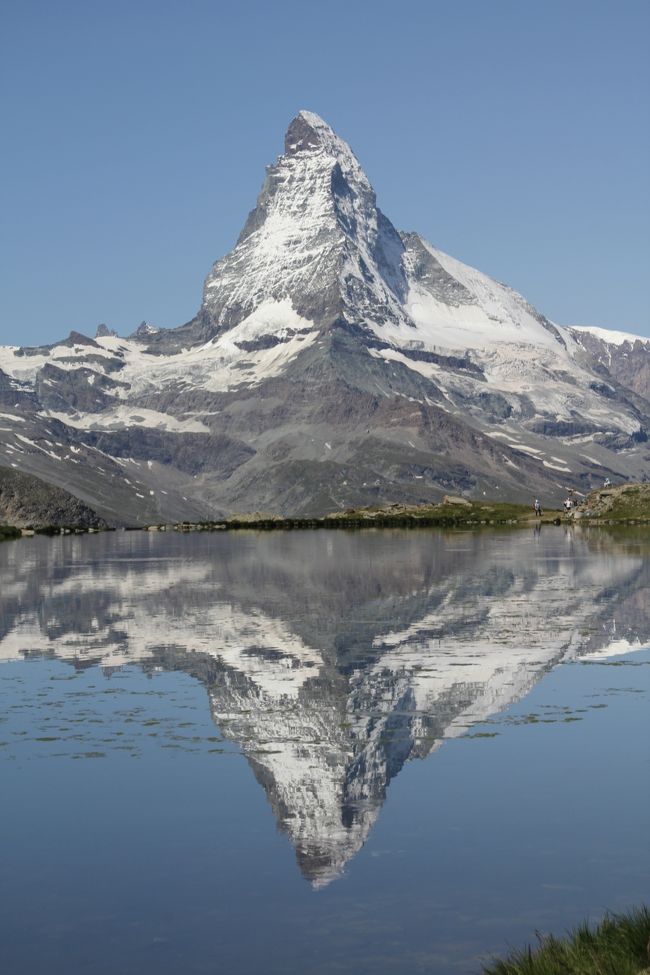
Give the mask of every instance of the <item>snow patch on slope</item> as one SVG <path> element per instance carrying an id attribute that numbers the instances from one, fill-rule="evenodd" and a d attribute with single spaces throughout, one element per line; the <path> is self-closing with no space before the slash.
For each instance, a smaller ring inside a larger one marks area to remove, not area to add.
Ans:
<path id="1" fill-rule="evenodd" d="M 174 355 L 150 358 L 144 370 L 139 363 L 129 363 L 120 378 L 130 383 L 132 394 L 137 395 L 180 384 L 193 388 L 201 388 L 216 392 L 243 386 L 253 386 L 280 373 L 292 359 L 313 342 L 317 334 L 313 323 L 297 314 L 288 300 L 275 301 L 267 300 L 258 305 L 239 325 L 219 335 L 201 346 L 186 350 Z M 271 335 L 279 342 L 271 347 L 248 351 L 239 345 Z"/>
<path id="2" fill-rule="evenodd" d="M 398 325 L 391 323 L 379 326 L 369 323 L 380 337 L 396 345 L 419 346 L 430 350 L 445 349 L 463 353 L 467 350 L 493 350 L 498 345 L 511 344 L 519 348 L 530 347 L 536 350 L 547 350 L 568 362 L 569 355 L 552 331 L 544 325 L 530 305 L 515 291 L 435 248 L 423 238 L 419 238 L 421 244 L 438 265 L 462 287 L 470 300 L 453 302 L 434 295 L 422 281 L 417 281 L 410 275 L 410 286 L 404 306 L 406 314 Z"/>
<path id="3" fill-rule="evenodd" d="M 100 414 L 88 413 L 82 414 L 78 413 L 70 414 L 53 411 L 47 411 L 42 414 L 48 418 L 54 419 L 77 429 L 94 430 L 116 430 L 128 427 L 142 427 L 180 433 L 210 433 L 210 429 L 198 420 L 182 420 L 165 413 L 133 406 L 120 406 L 106 411 Z"/>
<path id="4" fill-rule="evenodd" d="M 639 342 L 650 345 L 650 337 L 592 326 L 569 326 L 574 331 L 588 333 L 601 340 L 609 344 L 620 346 L 628 342 L 632 344 Z"/>
<path id="5" fill-rule="evenodd" d="M 56 346 L 47 352 L 42 352 L 26 355 L 19 346 L 0 346 L 0 369 L 8 375 L 17 380 L 30 382 L 34 380 L 38 372 L 45 366 L 49 364 L 64 370 L 71 370 L 81 368 L 91 368 L 95 371 L 105 372 L 97 363 L 89 364 L 86 360 L 89 354 L 99 356 L 111 356 L 110 350 L 82 344 L 75 344 L 74 346 L 62 345 Z"/>

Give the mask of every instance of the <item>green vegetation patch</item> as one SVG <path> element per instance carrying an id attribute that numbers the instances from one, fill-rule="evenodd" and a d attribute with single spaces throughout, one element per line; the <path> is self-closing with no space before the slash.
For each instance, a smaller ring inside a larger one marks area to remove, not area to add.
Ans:
<path id="1" fill-rule="evenodd" d="M 583 924 L 561 939 L 550 936 L 538 936 L 539 944 L 537 948 L 530 947 L 514 953 L 504 960 L 496 960 L 483 968 L 484 975 L 639 975 L 650 971 L 650 912 L 646 906 L 622 915 L 608 915 L 595 927 Z"/>
<path id="2" fill-rule="evenodd" d="M 456 503 L 445 502 L 437 505 L 412 505 L 394 504 L 389 506 L 352 509 L 328 516 L 325 521 L 331 523 L 355 525 L 374 524 L 385 526 L 396 525 L 409 525 L 468 526 L 520 524 L 536 520 L 532 507 L 513 503 L 491 502 L 471 502 L 463 499 Z M 554 521 L 560 516 L 558 511 L 548 511 L 539 521 Z"/>
<path id="3" fill-rule="evenodd" d="M 0 524 L 0 542 L 5 540 L 14 539 L 20 537 L 21 533 L 20 529 L 8 525 Z"/>

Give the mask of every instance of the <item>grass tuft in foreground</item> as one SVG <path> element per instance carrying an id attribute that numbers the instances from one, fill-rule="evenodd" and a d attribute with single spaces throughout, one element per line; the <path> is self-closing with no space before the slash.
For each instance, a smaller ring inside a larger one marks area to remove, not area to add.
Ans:
<path id="1" fill-rule="evenodd" d="M 550 936 L 538 936 L 539 946 L 515 952 L 506 959 L 492 962 L 483 968 L 484 975 L 640 975 L 650 971 L 650 910 L 645 906 L 623 915 L 608 915 L 595 927 L 584 924 L 573 930 L 567 937 L 560 939 Z"/>

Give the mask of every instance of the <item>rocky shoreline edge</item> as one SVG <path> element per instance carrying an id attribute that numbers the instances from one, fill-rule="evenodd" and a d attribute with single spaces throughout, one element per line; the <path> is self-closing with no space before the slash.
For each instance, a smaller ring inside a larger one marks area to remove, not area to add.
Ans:
<path id="1" fill-rule="evenodd" d="M 122 530 L 199 532 L 204 531 L 337 529 L 437 527 L 471 529 L 491 527 L 529 527 L 536 524 L 573 524 L 601 526 L 650 526 L 650 484 L 628 484 L 592 492 L 568 512 L 552 509 L 536 515 L 532 507 L 511 503 L 473 500 L 447 495 L 440 504 L 406 505 L 400 503 L 348 509 L 318 517 L 289 517 L 260 512 L 233 515 L 224 519 L 129 526 L 123 526 Z M 81 534 L 117 530 L 109 525 L 45 525 L 17 527 L 0 525 L 0 541 L 23 536 Z"/>

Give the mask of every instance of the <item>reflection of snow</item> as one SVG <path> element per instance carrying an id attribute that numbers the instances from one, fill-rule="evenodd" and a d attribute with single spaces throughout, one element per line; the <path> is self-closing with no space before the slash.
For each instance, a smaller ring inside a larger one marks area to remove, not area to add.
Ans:
<path id="1" fill-rule="evenodd" d="M 208 564 L 163 562 L 156 563 L 108 564 L 98 580 L 96 569 L 82 566 L 79 573 L 58 582 L 47 592 L 51 601 L 59 603 L 76 596 L 91 596 L 100 586 L 103 597 L 102 618 L 94 615 L 83 629 L 77 631 L 65 628 L 65 620 L 49 615 L 46 629 L 36 613 L 21 614 L 12 628 L 0 642 L 0 660 L 19 659 L 24 653 L 53 652 L 62 659 L 93 661 L 112 667 L 149 659 L 162 647 L 178 647 L 189 652 L 208 654 L 237 669 L 273 696 L 294 695 L 321 660 L 318 653 L 307 646 L 283 622 L 256 611 L 244 614 L 230 601 L 219 600 L 219 593 L 210 582 Z M 205 598 L 197 610 L 190 607 L 179 616 L 165 611 L 165 594 L 172 596 L 179 586 L 189 586 L 195 594 L 203 592 Z M 250 652 L 255 646 L 272 652 L 261 658 Z M 152 595 L 163 602 L 153 607 L 147 605 Z"/>
<path id="2" fill-rule="evenodd" d="M 590 651 L 589 653 L 579 654 L 576 659 L 585 660 L 598 660 L 627 655 L 632 652 L 643 649 L 648 645 L 640 640 L 630 641 L 624 639 L 618 639 L 599 649 Z"/>
<path id="3" fill-rule="evenodd" d="M 455 540 L 444 546 L 435 535 L 391 535 L 392 559 L 374 560 L 373 537 L 327 536 L 324 559 L 305 560 L 309 536 L 260 540 L 247 549 L 241 539 L 222 539 L 223 550 L 190 549 L 197 541 L 138 536 L 96 539 L 103 561 L 88 562 L 91 545 L 8 546 L 0 551 L 0 660 L 15 660 L 28 653 L 51 653 L 73 662 L 95 662 L 110 667 L 146 660 L 186 669 L 207 683 L 213 716 L 225 737 L 239 743 L 269 798 L 278 821 L 295 846 L 303 874 L 317 887 L 332 881 L 364 843 L 385 798 L 387 785 L 409 758 L 420 757 L 524 695 L 547 669 L 562 660 L 618 654 L 640 647 L 648 632 L 646 615 L 634 634 L 625 618 L 616 632 L 621 597 L 642 606 L 650 570 L 641 558 L 607 550 L 591 552 L 586 542 L 560 533 L 543 533 L 532 545 L 530 533 Z M 355 658 L 345 666 L 346 640 L 355 632 Z M 269 601 L 269 593 L 279 574 L 278 595 Z"/>

